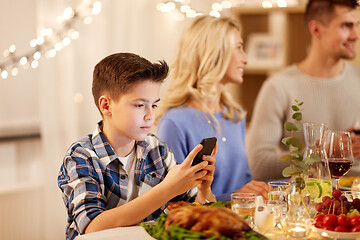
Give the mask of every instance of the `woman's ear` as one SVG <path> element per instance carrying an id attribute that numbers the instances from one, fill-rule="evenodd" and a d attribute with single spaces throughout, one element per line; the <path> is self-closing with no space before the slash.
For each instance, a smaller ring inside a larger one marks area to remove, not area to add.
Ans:
<path id="1" fill-rule="evenodd" d="M 99 107 L 101 112 L 103 116 L 111 116 L 110 99 L 106 96 L 101 96 L 99 99 Z"/>

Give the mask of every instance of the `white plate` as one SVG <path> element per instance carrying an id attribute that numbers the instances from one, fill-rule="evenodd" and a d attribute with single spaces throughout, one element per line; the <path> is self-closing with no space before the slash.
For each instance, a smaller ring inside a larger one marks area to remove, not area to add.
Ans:
<path id="1" fill-rule="evenodd" d="M 351 191 L 351 187 L 349 187 L 339 186 L 339 189 L 345 191 Z"/>
<path id="2" fill-rule="evenodd" d="M 353 232 L 355 233 L 349 232 L 343 232 L 345 233 L 339 232 L 331 231 L 318 228 L 314 227 L 317 232 L 318 233 L 322 236 L 324 237 L 328 236 L 332 237 L 336 240 L 352 240 L 350 239 L 356 240 L 356 237 L 360 237 L 360 232 Z"/>

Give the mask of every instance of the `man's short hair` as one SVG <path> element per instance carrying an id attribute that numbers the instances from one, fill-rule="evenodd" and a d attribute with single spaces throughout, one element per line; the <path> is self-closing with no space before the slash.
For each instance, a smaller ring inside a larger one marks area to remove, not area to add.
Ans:
<path id="1" fill-rule="evenodd" d="M 169 67 L 165 61 L 159 61 L 159 63 L 152 63 L 144 58 L 132 53 L 117 53 L 108 56 L 101 60 L 94 68 L 93 75 L 92 92 L 96 106 L 100 109 L 98 99 L 104 94 L 109 94 L 115 101 L 118 100 L 121 95 L 126 93 L 134 84 L 148 80 L 155 82 L 163 82 L 166 78 L 169 71 Z"/>
<path id="2" fill-rule="evenodd" d="M 355 9 L 359 6 L 359 4 L 357 0 L 309 0 L 309 1 L 306 7 L 305 15 L 305 19 L 306 23 L 308 23 L 312 20 L 316 20 L 321 22 L 322 24 L 326 25 L 336 16 L 335 7 L 336 6 L 343 6 Z"/>

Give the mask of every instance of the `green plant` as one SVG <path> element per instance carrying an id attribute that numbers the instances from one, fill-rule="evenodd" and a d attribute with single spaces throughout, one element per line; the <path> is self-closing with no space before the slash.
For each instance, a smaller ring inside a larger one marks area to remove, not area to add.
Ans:
<path id="1" fill-rule="evenodd" d="M 304 178 L 300 177 L 301 174 L 308 175 L 310 174 L 309 169 L 311 164 L 318 161 L 321 161 L 320 157 L 314 153 L 309 156 L 311 157 L 303 158 L 303 157 L 306 144 L 302 142 L 298 138 L 294 136 L 294 133 L 302 131 L 302 125 L 299 123 L 302 119 L 301 106 L 304 104 L 295 99 L 295 103 L 291 107 L 294 112 L 292 116 L 293 122 L 285 122 L 284 127 L 286 131 L 290 132 L 290 137 L 282 138 L 282 143 L 288 146 L 290 152 L 282 157 L 281 160 L 290 162 L 290 166 L 285 168 L 282 173 L 284 177 L 296 176 L 295 180 L 297 188 L 301 190 L 305 188 L 305 182 Z"/>

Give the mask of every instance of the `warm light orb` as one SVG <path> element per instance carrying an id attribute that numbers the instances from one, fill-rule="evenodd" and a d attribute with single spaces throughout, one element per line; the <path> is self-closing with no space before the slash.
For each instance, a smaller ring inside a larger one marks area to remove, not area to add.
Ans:
<path id="1" fill-rule="evenodd" d="M 218 11 L 218 12 L 222 10 L 222 5 L 219 3 L 214 3 L 212 4 L 212 8 L 214 11 Z"/>
<path id="2" fill-rule="evenodd" d="M 219 18 L 220 17 L 220 13 L 217 11 L 214 10 L 210 12 L 209 15 L 214 17 Z"/>
<path id="3" fill-rule="evenodd" d="M 31 63 L 31 67 L 34 69 L 38 67 L 39 63 L 37 60 L 33 60 Z"/>
<path id="4" fill-rule="evenodd" d="M 14 67 L 11 72 L 12 74 L 12 76 L 16 76 L 18 73 L 18 68 L 16 67 Z"/>
<path id="5" fill-rule="evenodd" d="M 9 52 L 12 53 L 14 53 L 16 50 L 16 46 L 15 45 L 11 45 L 9 48 Z"/>
<path id="6" fill-rule="evenodd" d="M 262 7 L 265 8 L 272 8 L 273 7 L 271 2 L 267 0 L 264 0 L 262 3 Z"/>
<path id="7" fill-rule="evenodd" d="M 28 60 L 26 59 L 28 58 L 24 56 L 20 58 L 19 62 L 21 65 L 25 65 L 26 64 Z"/>
<path id="8" fill-rule="evenodd" d="M 39 36 L 41 37 L 38 37 L 36 41 L 37 43 L 37 45 L 42 45 L 43 44 L 45 40 L 43 36 Z"/>
<path id="9" fill-rule="evenodd" d="M 74 17 L 75 12 L 74 11 L 72 8 L 69 7 L 65 9 L 63 14 L 63 18 L 65 19 L 69 19 L 73 17 Z"/>
<path id="10" fill-rule="evenodd" d="M 50 49 L 48 52 L 49 59 L 50 58 L 52 58 L 56 56 L 56 50 L 54 49 Z"/>
<path id="11" fill-rule="evenodd" d="M 229 1 L 225 1 L 227 0 L 223 1 L 222 0 L 221 4 L 223 8 L 231 8 L 232 6 L 231 2 Z"/>
<path id="12" fill-rule="evenodd" d="M 287 7 L 287 1 L 285 0 L 278 0 L 277 3 L 278 7 Z"/>
<path id="13" fill-rule="evenodd" d="M 84 24 L 91 24 L 92 22 L 92 18 L 89 16 L 88 16 L 84 18 L 83 21 Z"/>
<path id="14" fill-rule="evenodd" d="M 1 77 L 4 79 L 6 79 L 8 76 L 8 72 L 5 70 L 4 69 L 1 73 Z"/>
<path id="15" fill-rule="evenodd" d="M 195 15 L 197 15 L 195 10 L 191 9 L 190 11 L 186 12 L 186 16 L 189 18 L 193 18 L 197 16 Z"/>
<path id="16" fill-rule="evenodd" d="M 36 47 L 37 45 L 37 39 L 32 39 L 30 42 L 30 47 Z"/>
<path id="17" fill-rule="evenodd" d="M 180 11 L 183 13 L 185 13 L 191 10 L 190 6 L 185 4 L 186 5 L 182 5 L 180 8 Z"/>
<path id="18" fill-rule="evenodd" d="M 59 43 L 56 43 L 54 47 L 56 51 L 60 51 L 63 47 L 62 43 L 61 42 L 57 42 Z"/>
<path id="19" fill-rule="evenodd" d="M 33 55 L 33 59 L 35 60 L 39 60 L 41 56 L 41 53 L 38 51 L 36 51 Z"/>
<path id="20" fill-rule="evenodd" d="M 71 43 L 71 39 L 69 37 L 65 37 L 62 41 L 63 45 L 66 46 L 67 46 Z"/>

